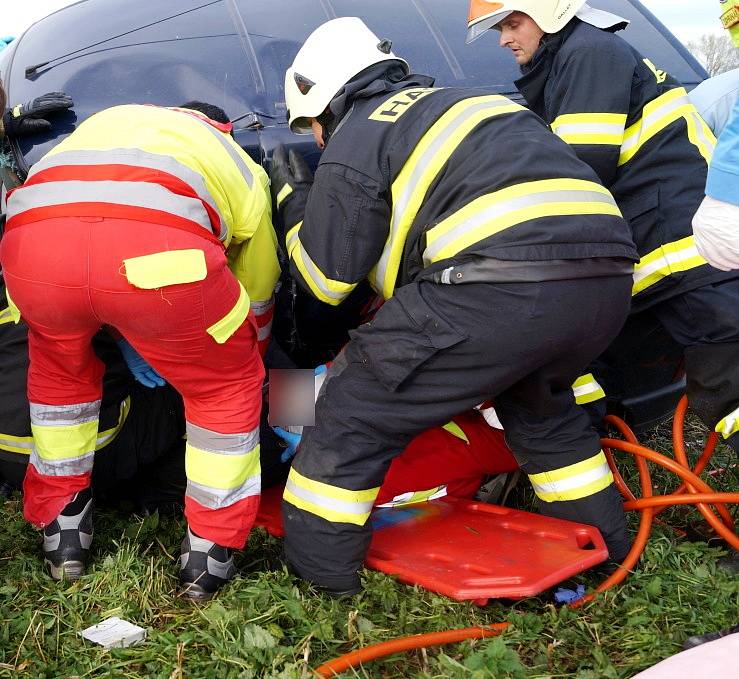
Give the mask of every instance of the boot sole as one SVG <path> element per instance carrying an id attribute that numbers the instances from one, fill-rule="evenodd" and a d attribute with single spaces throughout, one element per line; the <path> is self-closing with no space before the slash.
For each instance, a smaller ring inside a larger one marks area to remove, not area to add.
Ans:
<path id="1" fill-rule="evenodd" d="M 199 585 L 195 583 L 183 583 L 182 588 L 179 593 L 180 597 L 187 599 L 193 602 L 206 602 L 213 598 L 216 592 L 208 592 Z"/>
<path id="2" fill-rule="evenodd" d="M 54 580 L 59 581 L 65 580 L 72 581 L 76 580 L 83 576 L 85 572 L 85 565 L 82 561 L 74 560 L 66 561 L 58 566 L 54 565 L 50 560 L 44 560 L 49 565 L 51 576 Z"/>

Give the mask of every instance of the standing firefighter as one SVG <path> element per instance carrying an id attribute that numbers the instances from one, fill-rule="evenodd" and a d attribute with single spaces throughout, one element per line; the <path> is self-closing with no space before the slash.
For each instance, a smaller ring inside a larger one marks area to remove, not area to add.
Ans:
<path id="1" fill-rule="evenodd" d="M 8 222 L 0 251 L 11 312 L 27 321 L 30 360 L 28 386 L 34 445 L 24 483 L 24 516 L 44 531 L 44 553 L 55 577 L 77 577 L 83 572 L 92 534 L 90 475 L 98 430 L 103 365 L 92 350 L 91 339 L 102 325 L 123 336 L 126 362 L 141 382 L 161 383 L 160 372 L 184 397 L 187 424 L 185 512 L 189 526 L 182 548 L 181 580 L 187 596 L 205 599 L 234 574 L 231 549 L 243 547 L 258 507 L 260 489 L 259 423 L 264 370 L 257 347 L 258 327 L 250 297 L 266 308 L 278 275 L 266 175 L 232 139 L 230 122 L 219 108 L 193 102 L 180 109 L 133 105 L 110 108 L 91 117 L 33 167 L 25 184 L 8 195 Z M 225 249 L 229 246 L 233 266 L 241 281 L 229 269 Z"/>
<path id="2" fill-rule="evenodd" d="M 354 331 L 341 360 L 334 364 L 316 407 L 316 426 L 306 431 L 287 483 L 283 506 L 286 556 L 297 574 L 334 593 L 358 591 L 358 573 L 371 537 L 368 516 L 390 462 L 414 436 L 493 396 L 508 443 L 533 483 L 545 513 L 599 526 L 614 559 L 621 559 L 629 549 L 622 506 L 599 441 L 584 412 L 576 406 L 571 385 L 582 369 L 616 336 L 627 314 L 631 275 L 636 254 L 627 227 L 609 192 L 598 183 L 597 176 L 530 111 L 492 92 L 432 88 L 433 78 L 417 75 L 357 18 L 340 18 L 322 25 L 306 41 L 286 75 L 286 100 L 293 132 L 313 135 L 324 150 L 314 181 L 299 155 L 276 151 L 272 167 L 272 188 L 284 226 L 293 275 L 321 301 L 338 305 L 365 276 L 386 301 L 373 320 Z"/>
<path id="3" fill-rule="evenodd" d="M 473 40 L 494 26 L 500 30 L 500 46 L 510 48 L 524 75 L 516 83 L 532 110 L 550 124 L 554 132 L 573 147 L 578 156 L 590 165 L 613 194 L 632 231 L 641 260 L 635 268 L 632 291 L 634 312 L 651 308 L 674 339 L 684 347 L 690 405 L 709 427 L 722 433 L 735 450 L 739 450 L 739 346 L 739 273 L 723 272 L 710 266 L 697 249 L 690 223 L 703 198 L 708 165 L 716 140 L 679 83 L 613 33 L 629 22 L 590 7 L 581 0 L 471 0 L 467 41 Z"/>

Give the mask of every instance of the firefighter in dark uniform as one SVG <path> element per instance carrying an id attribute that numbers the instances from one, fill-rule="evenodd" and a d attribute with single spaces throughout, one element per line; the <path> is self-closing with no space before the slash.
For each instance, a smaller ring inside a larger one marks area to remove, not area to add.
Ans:
<path id="1" fill-rule="evenodd" d="M 313 134 L 324 151 L 314 179 L 299 154 L 278 149 L 272 160 L 272 191 L 285 228 L 292 273 L 306 289 L 328 304 L 338 304 L 366 277 L 386 301 L 372 321 L 360 327 L 333 366 L 316 405 L 316 427 L 307 428 L 287 482 L 283 506 L 288 564 L 301 576 L 334 594 L 359 590 L 359 571 L 372 534 L 367 518 L 390 462 L 417 434 L 493 396 L 510 447 L 533 483 L 544 513 L 598 526 L 614 560 L 621 560 L 629 548 L 622 505 L 597 437 L 584 411 L 576 406 L 572 385 L 585 366 L 611 342 L 627 316 L 635 251 L 626 222 L 595 174 L 530 111 L 493 92 L 433 88 L 433 78 L 409 74 L 409 66 L 357 18 L 339 18 L 322 25 L 306 41 L 286 75 L 286 99 L 292 131 Z"/>
<path id="2" fill-rule="evenodd" d="M 706 173 L 716 140 L 678 81 L 639 53 L 613 32 L 625 27 L 629 21 L 587 6 L 582 0 L 510 0 L 502 2 L 471 1 L 468 29 L 468 43 L 494 27 L 500 29 L 500 45 L 511 49 L 524 75 L 515 83 L 532 109 L 595 170 L 605 186 L 610 189 L 629 224 L 641 259 L 634 271 L 632 311 L 651 309 L 675 340 L 684 347 L 689 403 L 708 427 L 721 433 L 730 445 L 739 452 L 739 278 L 738 271 L 724 272 L 710 266 L 697 250 L 690 222 L 704 197 Z"/>

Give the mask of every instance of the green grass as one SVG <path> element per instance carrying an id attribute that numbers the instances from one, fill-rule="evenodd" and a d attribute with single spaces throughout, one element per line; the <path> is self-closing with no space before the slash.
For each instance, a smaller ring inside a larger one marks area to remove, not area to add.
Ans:
<path id="1" fill-rule="evenodd" d="M 401 584 L 379 573 L 365 572 L 365 593 L 346 602 L 319 595 L 287 574 L 280 560 L 280 543 L 257 529 L 238 561 L 241 576 L 208 605 L 192 606 L 176 598 L 178 554 L 183 525 L 175 520 L 139 519 L 101 511 L 96 518 L 96 535 L 89 574 L 74 584 L 54 583 L 42 569 L 38 535 L 23 522 L 19 498 L 0 507 L 0 677 L 260 677 L 312 677 L 311 668 L 332 657 L 367 644 L 409 634 L 504 621 L 513 625 L 501 638 L 430 649 L 371 663 L 346 677 L 470 677 L 576 677 L 580 679 L 628 677 L 677 651 L 687 636 L 728 626 L 739 619 L 739 581 L 714 568 L 721 549 L 679 538 L 671 528 L 657 527 L 642 561 L 625 583 L 578 611 L 553 606 L 550 594 L 517 602 L 494 602 L 483 608 L 456 602 Z M 147 642 L 134 648 L 105 651 L 83 640 L 77 632 L 115 614 L 149 629 Z M 661 517 L 677 527 L 700 519 L 693 508 L 676 508 Z M 718 490 L 737 490 L 736 470 L 709 481 Z M 662 451 L 670 450 L 663 428 L 644 440 Z M 693 455 L 697 454 L 701 428 L 691 421 L 687 430 Z M 658 492 L 674 486 L 669 475 L 653 470 Z M 733 460 L 733 453 L 722 447 L 712 468 Z M 624 475 L 633 482 L 633 466 L 624 460 Z M 598 577 L 587 575 L 581 578 L 590 585 L 598 584 Z"/>

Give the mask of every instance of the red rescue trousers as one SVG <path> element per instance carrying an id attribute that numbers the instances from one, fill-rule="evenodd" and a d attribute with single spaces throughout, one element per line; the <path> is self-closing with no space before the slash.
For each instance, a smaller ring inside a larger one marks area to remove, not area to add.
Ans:
<path id="1" fill-rule="evenodd" d="M 257 348 L 257 327 L 244 290 L 229 269 L 223 247 L 212 238 L 182 229 L 124 219 L 62 217 L 42 220 L 7 230 L 0 251 L 7 290 L 29 328 L 29 359 L 28 388 L 34 445 L 24 484 L 24 516 L 39 528 L 52 522 L 76 492 L 89 486 L 96 442 L 103 366 L 91 347 L 91 338 L 103 325 L 112 326 L 183 396 L 187 426 L 185 515 L 193 532 L 226 547 L 243 548 L 256 515 L 260 496 L 259 425 L 264 368 Z M 166 265 L 167 257 L 136 261 L 156 262 L 155 273 L 161 279 L 156 288 L 137 287 L 128 281 L 125 260 L 184 250 L 202 251 L 205 263 L 201 276 L 191 276 Z"/>

